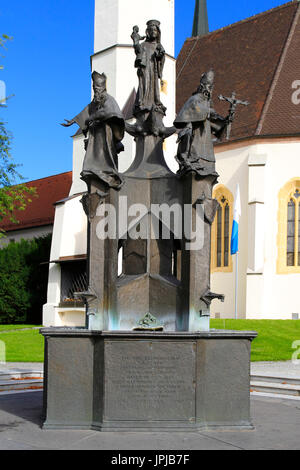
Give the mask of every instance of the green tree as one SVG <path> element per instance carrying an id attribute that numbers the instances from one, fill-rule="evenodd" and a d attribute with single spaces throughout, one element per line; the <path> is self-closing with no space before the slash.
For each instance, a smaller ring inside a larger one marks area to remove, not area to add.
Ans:
<path id="1" fill-rule="evenodd" d="M 4 34 L 1 36 L 0 37 L 0 47 L 5 48 L 5 42 L 12 39 L 8 36 Z M 0 69 L 3 69 L 3 65 L 0 64 Z"/>
<path id="2" fill-rule="evenodd" d="M 31 240 L 22 240 L 17 243 L 11 243 L 0 250 L 0 324 L 24 323 L 35 324 L 42 324 L 42 308 L 47 300 L 48 272 L 49 266 L 47 262 L 50 256 L 51 242 L 51 234 L 49 235 Z"/>
<path id="3" fill-rule="evenodd" d="M 19 165 L 14 162 L 10 152 L 11 152 L 11 144 L 12 136 L 6 128 L 5 123 L 0 117 L 0 221 L 7 217 L 12 222 L 17 223 L 17 211 L 24 211 L 28 203 L 32 202 L 32 198 L 35 193 L 35 188 L 29 187 L 22 183 L 17 185 L 17 181 L 21 181 L 24 179 L 18 171 Z M 5 43 L 12 38 L 6 35 L 2 35 L 0 38 L 0 48 L 5 48 Z M 5 100 L 0 103 L 0 107 L 5 107 Z M 2 65 L 0 65 L 0 69 L 4 69 Z"/>

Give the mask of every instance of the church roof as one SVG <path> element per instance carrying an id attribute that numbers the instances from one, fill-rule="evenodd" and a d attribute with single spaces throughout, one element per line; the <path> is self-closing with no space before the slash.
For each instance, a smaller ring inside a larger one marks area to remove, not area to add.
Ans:
<path id="1" fill-rule="evenodd" d="M 215 72 L 214 104 L 216 111 L 225 116 L 228 111 L 228 103 L 220 102 L 217 97 L 221 94 L 229 96 L 235 91 L 238 99 L 250 101 L 249 107 L 239 106 L 235 122 L 232 129 L 231 141 L 256 136 L 271 136 L 300 134 L 300 113 L 292 100 L 293 84 L 296 79 L 300 80 L 300 3 L 295 0 L 278 7 L 203 36 L 195 37 L 186 40 L 177 60 L 177 111 L 179 111 L 185 102 L 198 87 L 202 73 L 212 68 Z"/>
<path id="2" fill-rule="evenodd" d="M 6 232 L 54 224 L 54 217 L 55 209 L 54 204 L 59 200 L 67 197 L 69 194 L 72 182 L 72 172 L 64 173 L 48 177 L 25 183 L 29 187 L 35 187 L 37 196 L 32 198 L 32 202 L 26 207 L 25 211 L 16 211 L 15 216 L 19 222 L 18 224 L 14 224 L 7 219 L 4 219 L 0 224 L 0 228 Z"/>

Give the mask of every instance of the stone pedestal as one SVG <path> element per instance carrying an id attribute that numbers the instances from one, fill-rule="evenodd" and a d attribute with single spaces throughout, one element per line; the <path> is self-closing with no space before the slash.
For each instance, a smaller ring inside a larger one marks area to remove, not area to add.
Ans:
<path id="1" fill-rule="evenodd" d="M 234 429 L 239 428 L 252 429 L 250 414 L 250 360 L 251 342 L 256 336 L 255 332 L 217 331 L 197 333 L 106 332 L 75 329 L 53 329 L 41 329 L 41 333 L 45 338 L 45 379 L 44 399 L 45 429 L 93 429 L 101 431 L 194 431 L 211 428 Z"/>

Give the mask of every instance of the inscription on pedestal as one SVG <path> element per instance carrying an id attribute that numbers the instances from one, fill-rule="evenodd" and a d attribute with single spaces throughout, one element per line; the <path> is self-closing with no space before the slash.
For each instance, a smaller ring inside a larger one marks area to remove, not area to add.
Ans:
<path id="1" fill-rule="evenodd" d="M 107 341 L 106 346 L 105 368 L 106 372 L 105 395 L 105 419 L 118 421 L 129 420 L 179 420 L 190 421 L 195 419 L 195 355 L 196 343 L 187 342 L 183 343 L 158 341 Z"/>

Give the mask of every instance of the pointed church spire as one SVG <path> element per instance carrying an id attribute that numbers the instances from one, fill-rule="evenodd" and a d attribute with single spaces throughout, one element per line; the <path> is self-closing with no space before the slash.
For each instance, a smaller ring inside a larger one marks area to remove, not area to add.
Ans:
<path id="1" fill-rule="evenodd" d="M 196 0 L 194 19 L 193 30 L 192 35 L 193 37 L 197 36 L 201 36 L 207 34 L 209 31 L 208 17 L 207 8 L 207 1 L 205 0 Z"/>

